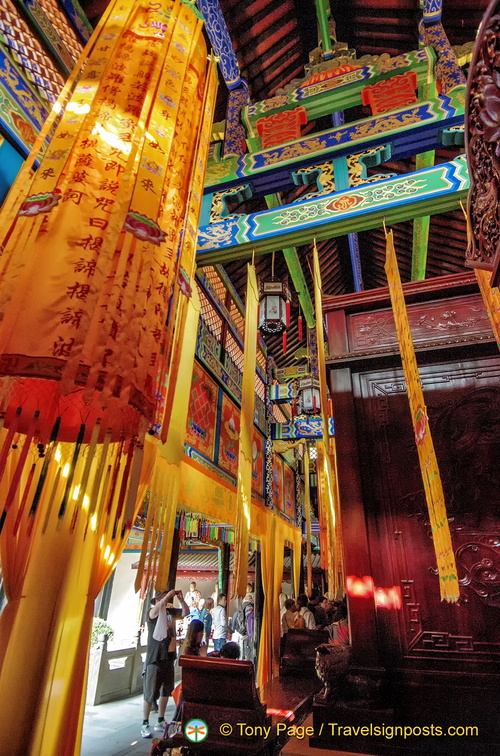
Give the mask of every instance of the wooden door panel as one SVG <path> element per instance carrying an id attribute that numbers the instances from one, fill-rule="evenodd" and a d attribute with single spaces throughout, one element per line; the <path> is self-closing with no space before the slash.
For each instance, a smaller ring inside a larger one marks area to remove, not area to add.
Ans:
<path id="1" fill-rule="evenodd" d="M 355 405 L 362 472 L 363 497 L 368 527 L 372 570 L 376 585 L 387 587 L 400 585 L 403 595 L 403 608 L 400 612 L 377 610 L 377 619 L 382 659 L 391 666 L 406 665 L 447 669 L 468 668 L 500 671 L 500 357 L 459 363 L 428 365 L 421 368 L 420 373 L 443 484 L 461 588 L 461 601 L 453 606 L 440 601 L 435 558 L 402 371 L 393 369 L 359 373 L 354 378 Z"/>

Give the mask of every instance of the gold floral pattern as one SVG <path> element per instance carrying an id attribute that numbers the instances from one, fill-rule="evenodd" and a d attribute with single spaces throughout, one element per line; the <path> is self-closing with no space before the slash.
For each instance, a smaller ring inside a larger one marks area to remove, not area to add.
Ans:
<path id="1" fill-rule="evenodd" d="M 317 137 L 311 139 L 300 141 L 281 148 L 261 153 L 264 167 L 279 162 L 281 162 L 326 149 L 327 143 L 324 138 Z"/>

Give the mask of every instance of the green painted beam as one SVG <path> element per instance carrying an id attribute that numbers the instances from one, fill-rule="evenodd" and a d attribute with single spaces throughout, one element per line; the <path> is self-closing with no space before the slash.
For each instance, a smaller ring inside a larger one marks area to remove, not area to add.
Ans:
<path id="1" fill-rule="evenodd" d="M 411 281 L 424 280 L 426 275 L 426 267 L 428 246 L 430 223 L 430 216 L 426 216 L 419 218 L 415 218 L 413 226 L 412 260 L 411 275 Z M 434 165 L 435 157 L 435 152 L 431 151 L 417 156 L 416 163 L 417 170 L 430 167 Z"/>
<path id="2" fill-rule="evenodd" d="M 333 58 L 333 56 L 329 24 L 329 5 L 328 0 L 315 0 L 316 10 L 316 14 L 318 21 L 321 42 L 323 50 L 323 56 L 325 60 Z"/>
<path id="3" fill-rule="evenodd" d="M 298 254 L 295 247 L 283 248 L 283 254 L 287 264 L 304 316 L 308 328 L 315 328 L 315 322 L 314 307 L 312 301 L 303 272 Z"/>
<path id="4" fill-rule="evenodd" d="M 282 250 L 295 290 L 297 293 L 300 305 L 308 328 L 315 328 L 315 315 L 314 306 L 306 282 L 298 254 L 295 247 L 289 247 Z M 282 205 L 281 201 L 278 195 L 273 194 L 265 197 L 269 208 L 276 208 Z"/>

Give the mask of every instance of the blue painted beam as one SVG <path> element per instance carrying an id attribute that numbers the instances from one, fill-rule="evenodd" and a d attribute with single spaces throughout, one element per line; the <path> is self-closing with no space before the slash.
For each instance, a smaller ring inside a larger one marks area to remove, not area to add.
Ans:
<path id="1" fill-rule="evenodd" d="M 229 89 L 234 89 L 238 87 L 242 84 L 239 67 L 228 30 L 218 0 L 198 0 L 198 7 L 205 20 L 205 27 L 213 49 L 219 61 L 219 66 L 225 82 Z"/>
<path id="2" fill-rule="evenodd" d="M 343 157 L 384 144 L 391 145 L 391 159 L 399 159 L 442 147 L 442 132 L 464 123 L 465 87 L 454 90 L 453 97 L 443 96 L 395 111 L 348 124 L 315 134 L 278 146 L 225 161 L 209 163 L 205 185 L 205 193 L 209 194 L 245 183 L 251 184 L 255 197 L 281 191 L 287 191 L 294 188 L 292 173 L 298 170 L 318 163 Z"/>

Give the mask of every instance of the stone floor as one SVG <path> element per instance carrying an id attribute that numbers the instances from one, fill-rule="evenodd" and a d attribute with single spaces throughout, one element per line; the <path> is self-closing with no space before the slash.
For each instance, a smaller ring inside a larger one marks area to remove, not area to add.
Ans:
<path id="1" fill-rule="evenodd" d="M 149 754 L 151 747 L 151 739 L 143 739 L 140 734 L 142 722 L 142 695 L 95 706 L 86 706 L 81 752 L 82 756 L 126 756 L 140 754 Z M 175 706 L 170 698 L 166 714 L 167 720 L 171 720 Z M 157 714 L 151 714 L 150 723 L 152 728 L 157 719 Z"/>
<path id="2" fill-rule="evenodd" d="M 121 700 L 86 708 L 83 731 L 81 756 L 132 756 L 149 754 L 151 747 L 151 739 L 144 739 L 139 735 L 142 722 L 142 695 Z M 283 756 L 356 756 L 342 752 L 309 748 L 307 736 L 303 741 L 293 737 L 282 752 Z M 174 712 L 174 705 L 171 698 L 166 713 L 167 720 L 171 719 Z M 152 714 L 150 718 L 151 727 L 156 722 L 157 714 Z M 312 715 L 303 725 L 312 725 Z"/>

